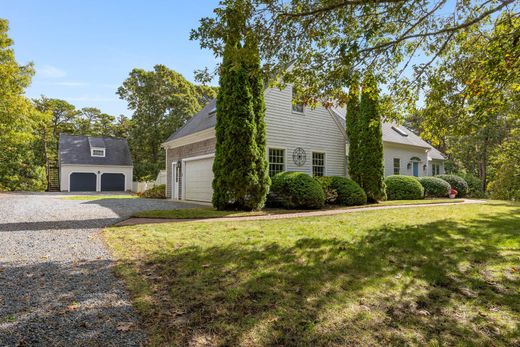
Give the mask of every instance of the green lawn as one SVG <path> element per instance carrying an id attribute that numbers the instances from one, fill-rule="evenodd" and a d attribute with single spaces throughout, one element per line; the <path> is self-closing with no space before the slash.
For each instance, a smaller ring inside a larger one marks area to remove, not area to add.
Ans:
<path id="1" fill-rule="evenodd" d="M 61 199 L 66 200 L 80 200 L 89 201 L 93 200 L 110 199 L 130 199 L 139 198 L 139 196 L 135 195 L 80 195 L 70 196 L 61 197 Z"/>
<path id="2" fill-rule="evenodd" d="M 127 282 L 135 307 L 139 310 L 150 337 L 150 345 L 288 346 L 417 345 L 512 346 L 520 343 L 520 205 L 502 202 L 482 204 L 367 211 L 332 216 L 264 221 L 196 222 L 143 225 L 105 229 L 103 236 L 119 260 L 117 271 Z"/>
<path id="3" fill-rule="evenodd" d="M 133 215 L 133 217 L 150 218 L 190 219 L 205 218 L 236 217 L 257 216 L 301 212 L 303 211 L 279 209 L 266 209 L 259 211 L 219 211 L 211 207 L 203 207 L 201 208 L 197 208 L 174 210 L 152 210 L 139 212 Z M 375 206 L 390 206 L 412 204 L 429 204 L 449 202 L 454 203 L 463 202 L 463 199 L 425 199 L 421 200 L 406 200 L 386 201 L 376 204 L 350 207 L 338 206 L 326 207 L 332 209 L 340 209 L 357 208 Z"/>

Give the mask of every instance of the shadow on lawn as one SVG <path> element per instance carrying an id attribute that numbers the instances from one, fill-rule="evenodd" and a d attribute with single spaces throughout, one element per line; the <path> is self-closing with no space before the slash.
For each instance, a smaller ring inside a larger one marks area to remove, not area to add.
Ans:
<path id="1" fill-rule="evenodd" d="M 162 338 L 156 343 L 167 342 L 174 345 L 249 345 L 280 346 L 381 345 L 425 344 L 435 342 L 441 345 L 514 345 L 520 343 L 519 328 L 520 306 L 518 273 L 511 272 L 511 267 L 520 264 L 520 250 L 515 246 L 520 236 L 520 209 L 514 213 L 485 216 L 461 224 L 451 221 L 442 221 L 403 228 L 388 227 L 372 230 L 364 237 L 351 242 L 327 238 L 302 238 L 291 247 L 282 247 L 274 243 L 266 245 L 253 242 L 203 249 L 195 247 L 178 249 L 169 253 L 156 254 L 143 265 L 129 264 L 136 267 L 153 291 L 152 309 L 146 312 L 145 323 Z"/>

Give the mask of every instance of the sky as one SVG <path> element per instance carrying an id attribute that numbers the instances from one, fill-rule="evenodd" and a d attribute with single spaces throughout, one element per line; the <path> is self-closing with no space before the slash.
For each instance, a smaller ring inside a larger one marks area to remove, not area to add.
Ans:
<path id="1" fill-rule="evenodd" d="M 218 0 L 194 0 L 190 1 L 174 0 L 103 0 L 0 0 L 0 17 L 9 20 L 9 35 L 13 40 L 16 59 L 19 64 L 34 63 L 36 72 L 31 85 L 26 92 L 27 97 L 34 98 L 44 95 L 51 98 L 63 99 L 78 107 L 96 107 L 107 113 L 114 115 L 124 114 L 130 116 L 126 102 L 119 99 L 115 92 L 133 68 L 151 69 L 156 64 L 162 64 L 180 73 L 189 80 L 193 82 L 193 72 L 206 66 L 213 67 L 217 62 L 210 51 L 200 49 L 198 41 L 189 41 L 190 30 L 197 27 L 200 18 L 212 15 L 212 10 L 218 5 Z"/>

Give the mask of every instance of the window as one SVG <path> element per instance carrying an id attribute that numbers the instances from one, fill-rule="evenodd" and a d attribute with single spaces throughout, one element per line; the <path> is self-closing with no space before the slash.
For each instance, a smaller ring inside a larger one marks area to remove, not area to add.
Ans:
<path id="1" fill-rule="evenodd" d="M 440 164 L 432 164 L 432 174 L 433 176 L 441 174 L 440 173 Z"/>
<path id="2" fill-rule="evenodd" d="M 91 149 L 91 156 L 96 157 L 105 157 L 105 149 Z"/>
<path id="3" fill-rule="evenodd" d="M 399 175 L 400 173 L 400 158 L 394 158 L 393 161 L 393 171 L 394 175 Z"/>
<path id="4" fill-rule="evenodd" d="M 285 157 L 285 150 L 283 149 L 274 149 L 270 148 L 268 152 L 269 162 L 269 175 L 272 176 L 285 170 L 285 163 L 284 165 Z"/>
<path id="5" fill-rule="evenodd" d="M 297 90 L 294 88 L 292 88 L 292 111 L 298 113 L 303 113 L 304 109 L 304 104 L 298 101 L 297 98 Z"/>
<path id="6" fill-rule="evenodd" d="M 313 152 L 312 155 L 312 170 L 313 176 L 324 176 L 325 162 L 325 155 L 326 154 L 322 153 Z"/>

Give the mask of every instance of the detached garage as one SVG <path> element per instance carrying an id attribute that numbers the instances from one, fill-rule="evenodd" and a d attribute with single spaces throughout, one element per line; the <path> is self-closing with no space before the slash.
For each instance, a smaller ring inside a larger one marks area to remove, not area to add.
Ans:
<path id="1" fill-rule="evenodd" d="M 120 191 L 130 191 L 132 182 L 133 166 L 131 157 L 128 145 L 125 139 L 101 137 L 79 136 L 65 134 L 61 134 L 59 145 L 59 161 L 60 191 L 81 192 Z"/>

